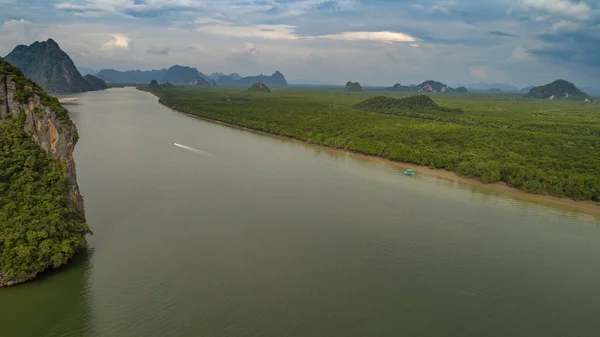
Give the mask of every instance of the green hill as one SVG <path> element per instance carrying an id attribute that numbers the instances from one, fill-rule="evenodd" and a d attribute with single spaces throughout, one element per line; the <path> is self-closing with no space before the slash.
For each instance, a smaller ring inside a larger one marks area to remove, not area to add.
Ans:
<path id="1" fill-rule="evenodd" d="M 391 113 L 395 110 L 426 111 L 457 112 L 462 112 L 462 109 L 458 108 L 453 109 L 440 106 L 433 101 L 428 95 L 417 95 L 400 99 L 383 96 L 379 96 L 368 99 L 356 105 L 357 108 L 362 110 L 386 113 Z"/>
<path id="2" fill-rule="evenodd" d="M 108 88 L 104 80 L 101 79 L 95 76 L 88 74 L 84 76 L 84 80 L 86 81 L 91 85 L 93 90 L 104 90 Z"/>
<path id="3" fill-rule="evenodd" d="M 149 87 L 149 89 L 152 90 L 158 90 L 158 91 L 162 90 L 162 89 L 159 83 L 154 79 L 150 82 Z"/>
<path id="4" fill-rule="evenodd" d="M 259 82 L 254 84 L 246 91 L 251 92 L 253 92 L 270 93 L 271 91 L 269 87 L 265 84 L 261 82 Z"/>
<path id="5" fill-rule="evenodd" d="M 25 77 L 19 69 L 0 58 L 0 136 L 0 287 L 13 285 L 35 278 L 38 273 L 47 269 L 64 265 L 79 251 L 86 247 L 85 235 L 90 232 L 85 220 L 83 202 L 77 186 L 75 167 L 73 160 L 73 148 L 78 139 L 76 127 L 71 120 L 67 110 L 62 107 L 56 98 L 47 95 L 44 90 Z"/>
<path id="6" fill-rule="evenodd" d="M 529 98 L 537 99 L 560 100 L 573 100 L 582 101 L 591 100 L 590 96 L 578 89 L 573 83 L 560 79 L 546 85 L 532 88 L 524 97 Z"/>
<path id="7" fill-rule="evenodd" d="M 361 85 L 357 82 L 353 82 L 349 81 L 346 83 L 345 90 L 347 91 L 358 92 L 363 91 L 363 89 Z"/>

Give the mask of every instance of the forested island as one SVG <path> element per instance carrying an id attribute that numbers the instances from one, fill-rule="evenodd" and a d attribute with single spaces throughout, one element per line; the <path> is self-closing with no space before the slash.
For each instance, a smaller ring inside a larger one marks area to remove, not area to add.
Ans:
<path id="1" fill-rule="evenodd" d="M 0 286 L 11 286 L 35 278 L 38 273 L 50 268 L 64 265 L 79 251 L 87 246 L 85 237 L 90 231 L 86 223 L 82 198 L 77 185 L 73 151 L 78 138 L 77 130 L 70 118 L 67 110 L 60 105 L 57 99 L 46 94 L 42 88 L 24 76 L 21 71 L 0 57 Z"/>
<path id="2" fill-rule="evenodd" d="M 476 178 L 486 183 L 504 182 L 513 187 L 529 192 L 585 200 L 600 201 L 600 106 L 583 102 L 534 101 L 512 96 L 503 97 L 480 95 L 476 96 L 450 95 L 419 96 L 405 100 L 406 94 L 381 92 L 339 94 L 337 90 L 281 89 L 265 96 L 254 96 L 241 90 L 215 88 L 208 90 L 184 88 L 157 91 L 141 87 L 159 96 L 160 103 L 182 112 L 235 125 L 302 140 L 311 143 L 399 161 L 453 171 L 462 176 Z"/>

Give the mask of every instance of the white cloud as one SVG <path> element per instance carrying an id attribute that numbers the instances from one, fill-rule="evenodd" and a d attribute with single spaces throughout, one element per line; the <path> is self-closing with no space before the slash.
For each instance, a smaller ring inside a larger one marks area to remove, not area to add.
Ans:
<path id="1" fill-rule="evenodd" d="M 193 22 L 198 25 L 229 25 L 233 24 L 232 22 L 212 17 L 199 17 Z"/>
<path id="2" fill-rule="evenodd" d="M 15 38 L 23 40 L 31 40 L 37 33 L 37 27 L 31 22 L 27 20 L 21 19 L 19 20 L 10 20 L 3 23 L 2 28 L 2 33 L 11 35 Z"/>
<path id="3" fill-rule="evenodd" d="M 28 45 L 38 39 L 39 35 L 39 28 L 33 23 L 27 20 L 21 19 L 19 20 L 11 20 L 4 22 L 0 28 L 0 55 L 5 55 L 11 51 L 16 45 L 23 44 Z"/>
<path id="4" fill-rule="evenodd" d="M 521 0 L 522 6 L 526 9 L 540 12 L 543 14 L 549 14 L 558 17 L 565 17 L 577 20 L 585 20 L 589 19 L 591 12 L 590 6 L 583 2 L 574 3 L 568 0 Z"/>
<path id="5" fill-rule="evenodd" d="M 427 6 L 427 7 L 422 4 L 414 4 L 410 5 L 410 7 L 426 13 L 433 13 L 438 12 L 446 14 L 451 14 L 451 8 L 457 6 L 457 1 L 453 0 L 440 0 L 442 1 L 437 1 L 432 4 Z"/>
<path id="6" fill-rule="evenodd" d="M 255 56 L 258 54 L 258 50 L 255 44 L 250 42 L 245 42 L 243 48 L 240 48 L 236 47 L 232 48 L 232 52 L 235 53 L 247 54 L 250 55 Z"/>
<path id="7" fill-rule="evenodd" d="M 429 12 L 441 12 L 446 14 L 450 14 L 450 10 L 452 6 L 453 7 L 457 5 L 457 2 L 453 0 L 445 0 L 434 4 L 429 10 Z"/>
<path id="8" fill-rule="evenodd" d="M 137 11 L 142 12 L 146 11 L 161 10 L 172 8 L 187 8 L 194 9 L 206 7 L 205 1 L 193 0 L 149 0 L 142 2 L 131 0 L 88 0 L 83 4 L 74 4 L 71 2 L 64 2 L 55 4 L 55 8 L 66 11 L 77 12 L 116 12 Z"/>
<path id="9" fill-rule="evenodd" d="M 316 36 L 319 38 L 333 39 L 340 40 L 352 41 L 363 40 L 374 41 L 387 43 L 400 42 L 414 42 L 418 40 L 416 38 L 406 34 L 398 32 L 381 31 L 377 32 L 344 32 L 336 34 L 324 35 Z"/>
<path id="10" fill-rule="evenodd" d="M 488 71 L 486 67 L 478 66 L 474 66 L 470 68 L 470 72 L 471 76 L 477 79 L 483 80 L 484 79 L 487 77 L 487 73 Z"/>
<path id="11" fill-rule="evenodd" d="M 286 25 L 261 25 L 245 26 L 223 25 L 209 25 L 197 27 L 198 31 L 216 35 L 243 38 L 254 38 L 272 40 L 304 40 L 327 39 L 347 41 L 373 41 L 386 43 L 403 42 L 414 42 L 418 39 L 404 33 L 385 31 L 363 32 L 344 32 L 335 34 L 306 36 L 301 36 L 296 33 L 296 26 Z"/>
<path id="12" fill-rule="evenodd" d="M 264 25 L 244 26 L 222 25 L 211 25 L 207 26 L 201 26 L 197 28 L 198 31 L 216 35 L 243 38 L 254 38 L 274 40 L 295 40 L 300 38 L 295 32 L 295 26 L 285 25 Z"/>
<path id="13" fill-rule="evenodd" d="M 529 60 L 532 58 L 528 51 L 523 47 L 519 46 L 515 48 L 510 56 L 507 60 L 510 61 L 524 61 Z"/>
<path id="14" fill-rule="evenodd" d="M 120 34 L 115 34 L 117 35 L 113 35 L 112 39 L 104 43 L 103 46 L 105 48 L 129 48 L 130 44 L 130 41 L 128 37 L 124 35 Z"/>
<path id="15" fill-rule="evenodd" d="M 563 20 L 559 20 L 561 21 L 554 22 L 551 27 L 552 32 L 574 32 L 579 30 L 585 28 L 585 26 L 579 22 L 572 22 Z"/>

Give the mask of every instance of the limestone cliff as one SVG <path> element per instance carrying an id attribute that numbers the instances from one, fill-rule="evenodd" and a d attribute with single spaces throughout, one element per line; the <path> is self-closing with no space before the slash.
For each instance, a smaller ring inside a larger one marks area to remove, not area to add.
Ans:
<path id="1" fill-rule="evenodd" d="M 85 234 L 90 232 L 85 221 L 83 200 L 78 188 L 73 151 L 78 138 L 77 128 L 70 119 L 67 110 L 60 105 L 57 99 L 48 95 L 39 86 L 24 77 L 21 71 L 0 57 L 0 126 L 17 125 L 19 130 L 3 128 L 0 133 L 5 159 L 4 165 L 0 171 L 0 192 L 15 194 L 10 198 L 0 195 L 0 262 L 0 286 L 7 286 L 23 282 L 34 277 L 38 273 L 50 267 L 57 267 L 65 263 L 79 250 L 85 246 Z M 19 184 L 27 186 L 29 190 L 24 190 Z M 10 171 L 5 170 L 7 165 L 12 165 Z M 37 206 L 44 209 L 32 211 Z M 44 150 L 40 152 L 33 144 Z M 13 153 L 16 158 L 9 158 Z M 14 205 L 6 206 L 14 201 Z"/>
<path id="2" fill-rule="evenodd" d="M 30 79 L 49 92 L 82 92 L 107 89 L 102 87 L 98 88 L 84 79 L 67 53 L 63 51 L 57 43 L 52 38 L 46 41 L 33 43 L 29 46 L 21 45 L 15 47 L 13 51 L 5 57 L 6 61 L 21 69 L 25 76 Z"/>
<path id="3" fill-rule="evenodd" d="M 74 147 L 78 139 L 78 133 L 76 127 L 69 118 L 67 110 L 62 107 L 55 98 L 39 93 L 35 93 L 32 85 L 24 84 L 22 89 L 13 75 L 0 74 L 0 120 L 10 115 L 17 115 L 21 110 L 25 112 L 26 119 L 25 126 L 25 131 L 31 134 L 33 139 L 41 148 L 50 153 L 53 157 L 66 163 L 70 183 L 69 194 L 69 203 L 79 211 L 83 213 L 83 201 L 78 188 L 76 177 L 76 169 L 73 155 Z M 27 97 L 23 97 L 21 90 L 32 93 Z"/>

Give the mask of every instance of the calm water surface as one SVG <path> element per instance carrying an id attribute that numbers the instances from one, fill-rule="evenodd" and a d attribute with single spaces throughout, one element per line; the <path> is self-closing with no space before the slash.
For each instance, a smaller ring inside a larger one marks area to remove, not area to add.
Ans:
<path id="1" fill-rule="evenodd" d="M 80 105 L 68 106 L 82 136 L 76 151 L 79 184 L 86 203 L 88 222 L 94 231 L 89 250 L 68 267 L 20 287 L 0 290 L 0 337 L 39 336 L 481 336 L 600 336 L 600 223 L 599 219 L 479 191 L 469 186 L 431 177 L 404 177 L 400 169 L 356 157 L 210 123 L 178 114 L 158 104 L 155 96 L 132 89 L 114 89 L 80 95 Z M 173 146 L 172 141 L 194 149 Z"/>

